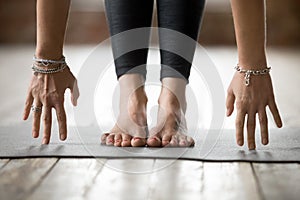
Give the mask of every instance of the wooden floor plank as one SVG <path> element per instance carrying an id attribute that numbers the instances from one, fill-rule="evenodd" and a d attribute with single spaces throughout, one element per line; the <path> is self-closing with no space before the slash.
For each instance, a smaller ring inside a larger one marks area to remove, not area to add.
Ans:
<path id="1" fill-rule="evenodd" d="M 250 163 L 204 163 L 202 182 L 203 180 L 202 199 L 218 199 L 220 198 L 224 200 L 227 199 L 250 199 L 248 200 L 262 199 L 259 193 L 259 189 Z"/>
<path id="2" fill-rule="evenodd" d="M 188 199 L 198 199 L 201 195 L 201 189 L 203 186 L 202 182 L 203 170 L 203 166 L 202 162 L 192 161 L 170 160 L 156 160 L 154 167 L 157 171 L 151 175 L 151 184 L 149 194 L 149 199 L 165 200 Z"/>
<path id="3" fill-rule="evenodd" d="M 9 162 L 1 169 L 0 174 L 0 199 L 23 199 L 30 194 L 33 189 L 41 182 L 43 178 L 55 164 L 58 160 L 55 158 L 49 158 L 45 159 L 14 159 Z"/>
<path id="4" fill-rule="evenodd" d="M 4 166 L 9 162 L 9 159 L 0 159 L 0 169 Z"/>
<path id="5" fill-rule="evenodd" d="M 45 199 L 49 200 L 53 199 L 57 200 L 58 199 L 85 199 L 85 193 L 93 183 L 93 181 L 96 176 L 102 168 L 106 160 L 102 159 L 67 159 L 60 159 L 59 161 L 53 169 L 43 181 L 41 184 L 28 199 Z"/>
<path id="6" fill-rule="evenodd" d="M 101 172 L 97 177 L 93 186 L 87 195 L 87 199 L 115 200 L 135 200 L 148 199 L 148 195 L 149 181 L 154 161 L 155 160 L 149 159 L 119 159 L 115 160 L 108 160 L 105 166 Z"/>
<path id="7" fill-rule="evenodd" d="M 255 173 L 261 188 L 263 194 L 265 199 L 278 200 L 285 199 L 294 200 L 292 199 L 299 200 L 300 198 L 300 164 L 264 164 L 254 163 L 253 165 Z"/>

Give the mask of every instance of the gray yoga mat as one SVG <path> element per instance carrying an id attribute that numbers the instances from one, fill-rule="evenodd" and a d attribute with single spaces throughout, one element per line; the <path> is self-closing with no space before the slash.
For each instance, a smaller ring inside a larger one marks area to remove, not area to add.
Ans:
<path id="1" fill-rule="evenodd" d="M 30 127 L 14 126 L 16 127 L 0 127 L 0 158 L 16 158 L 39 157 L 71 157 L 78 158 L 82 157 L 113 158 L 152 158 L 175 159 L 181 159 L 205 161 L 245 161 L 268 162 L 300 162 L 300 129 L 294 129 L 290 128 L 282 129 L 270 130 L 270 144 L 266 146 L 261 146 L 259 134 L 257 131 L 257 150 L 253 151 L 249 151 L 246 146 L 240 147 L 235 144 L 235 134 L 234 130 L 202 130 L 194 137 L 196 141 L 196 146 L 189 148 L 156 148 L 140 147 L 136 148 L 128 147 L 112 147 L 101 145 L 99 140 L 100 132 L 96 127 L 91 127 L 69 128 L 69 135 L 67 141 L 63 142 L 59 141 L 57 133 L 53 133 L 50 145 L 41 145 L 41 138 L 35 140 L 31 136 L 31 131 Z"/>

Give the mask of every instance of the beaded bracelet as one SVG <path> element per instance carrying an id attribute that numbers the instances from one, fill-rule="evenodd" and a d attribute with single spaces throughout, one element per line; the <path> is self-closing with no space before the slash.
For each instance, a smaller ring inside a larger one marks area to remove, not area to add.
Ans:
<path id="1" fill-rule="evenodd" d="M 250 79 L 251 75 L 264 75 L 269 73 L 271 69 L 271 67 L 266 67 L 265 69 L 259 70 L 247 70 L 241 69 L 239 65 L 238 65 L 234 67 L 235 70 L 240 73 L 244 73 L 245 75 L 245 85 L 248 86 L 250 85 Z"/>
<path id="2" fill-rule="evenodd" d="M 33 72 L 45 74 L 51 74 L 63 71 L 64 69 L 68 67 L 67 64 L 61 64 L 57 67 L 48 69 L 41 68 L 34 65 L 32 67 Z"/>
<path id="3" fill-rule="evenodd" d="M 34 63 L 32 67 L 33 72 L 37 73 L 48 74 L 56 73 L 62 71 L 66 68 L 69 66 L 66 63 L 64 55 L 60 60 L 54 60 L 44 59 L 36 58 L 34 55 L 33 59 Z M 49 68 L 44 68 L 47 67 L 50 65 L 55 65 L 53 64 L 58 64 L 58 66 L 57 67 Z"/>
<path id="4" fill-rule="evenodd" d="M 42 65 L 46 67 L 52 64 L 63 64 L 67 63 L 65 62 L 65 58 L 63 55 L 62 58 L 60 60 L 56 60 L 44 59 L 36 58 L 34 55 L 33 60 L 37 65 Z"/>

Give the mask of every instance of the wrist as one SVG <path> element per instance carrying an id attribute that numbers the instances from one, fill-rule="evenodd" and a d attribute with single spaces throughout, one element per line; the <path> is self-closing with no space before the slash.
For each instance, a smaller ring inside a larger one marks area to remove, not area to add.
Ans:
<path id="1" fill-rule="evenodd" d="M 239 58 L 238 63 L 241 68 L 247 70 L 258 70 L 265 69 L 267 66 L 267 62 L 266 55 L 264 49 L 258 50 L 260 49 L 251 49 L 251 51 L 247 52 L 239 52 Z"/>
<path id="2" fill-rule="evenodd" d="M 63 52 L 62 48 L 58 47 L 54 47 L 46 46 L 41 47 L 37 46 L 36 48 L 35 55 L 36 58 L 45 59 L 54 60 L 58 60 L 62 58 L 63 56 Z"/>

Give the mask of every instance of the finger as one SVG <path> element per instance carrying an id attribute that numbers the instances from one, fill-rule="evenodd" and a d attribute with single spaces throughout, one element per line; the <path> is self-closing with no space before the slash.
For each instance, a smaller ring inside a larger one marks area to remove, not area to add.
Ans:
<path id="1" fill-rule="evenodd" d="M 31 91 L 29 91 L 27 95 L 26 102 L 25 101 L 25 106 L 23 114 L 23 120 L 27 120 L 30 112 L 31 107 L 33 103 L 34 98 L 33 97 L 31 93 Z"/>
<path id="2" fill-rule="evenodd" d="M 247 138 L 248 146 L 249 150 L 254 150 L 255 148 L 255 130 L 256 122 L 255 118 L 256 114 L 253 110 L 253 112 L 248 113 L 247 124 Z"/>
<path id="3" fill-rule="evenodd" d="M 272 99 L 269 103 L 268 105 L 271 112 L 273 116 L 275 122 L 278 128 L 281 128 L 282 126 L 282 122 L 277 106 L 274 99 Z"/>
<path id="4" fill-rule="evenodd" d="M 245 117 L 245 113 L 241 111 L 238 111 L 237 114 L 235 123 L 236 129 L 236 137 L 237 143 L 239 146 L 243 146 L 244 142 L 244 138 L 243 133 Z"/>
<path id="5" fill-rule="evenodd" d="M 32 135 L 35 139 L 36 138 L 39 136 L 40 124 L 40 120 L 42 112 L 42 110 L 38 110 L 40 109 L 33 111 L 33 118 L 32 131 Z M 35 107 L 38 108 L 42 108 L 42 104 L 38 99 L 35 103 Z"/>
<path id="6" fill-rule="evenodd" d="M 267 145 L 268 143 L 268 121 L 265 108 L 261 109 L 258 113 L 260 126 L 261 134 L 261 140 L 262 144 Z"/>
<path id="7" fill-rule="evenodd" d="M 232 92 L 228 92 L 226 100 L 226 106 L 227 110 L 226 115 L 229 116 L 231 115 L 234 109 L 235 96 L 234 95 Z"/>
<path id="8" fill-rule="evenodd" d="M 71 101 L 74 106 L 77 106 L 77 103 L 79 96 L 80 95 L 78 86 L 76 78 L 74 78 L 74 80 L 73 84 L 69 86 L 69 87 L 71 91 Z"/>
<path id="9" fill-rule="evenodd" d="M 55 105 L 57 119 L 59 127 L 59 130 L 60 138 L 63 142 L 67 137 L 67 125 L 65 109 L 64 108 L 63 103 Z"/>
<path id="10" fill-rule="evenodd" d="M 53 109 L 49 106 L 44 106 L 43 117 L 44 130 L 44 134 L 42 144 L 49 144 L 51 133 L 51 129 L 52 115 L 51 110 Z"/>

